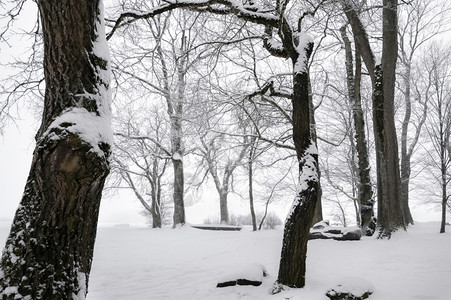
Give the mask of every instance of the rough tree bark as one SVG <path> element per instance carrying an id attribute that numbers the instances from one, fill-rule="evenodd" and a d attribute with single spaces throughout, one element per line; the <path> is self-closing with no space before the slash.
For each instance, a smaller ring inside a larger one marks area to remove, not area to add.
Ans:
<path id="1" fill-rule="evenodd" d="M 307 63 L 313 48 L 313 42 L 308 35 L 299 31 L 294 33 L 284 18 L 282 24 L 282 43 L 293 64 L 293 93 L 292 102 L 293 138 L 299 163 L 299 190 L 285 223 L 281 255 L 277 283 L 281 285 L 300 288 L 305 286 L 307 244 L 309 237 L 309 232 L 314 216 L 317 198 L 319 180 L 318 175 L 318 155 L 314 141 L 311 134 L 310 125 L 309 82 Z"/>
<path id="2" fill-rule="evenodd" d="M 99 208 L 103 185 L 109 170 L 108 160 L 112 139 L 110 121 L 109 66 L 102 12 L 103 8 L 100 1 L 74 0 L 55 1 L 41 0 L 36 2 L 40 12 L 44 43 L 44 67 L 46 86 L 42 123 L 37 135 L 31 168 L 20 205 L 17 211 L 1 258 L 0 281 L 0 295 L 2 299 L 85 299 L 93 253 Z"/>
<path id="3" fill-rule="evenodd" d="M 309 115 L 311 130 L 312 138 L 314 142 L 317 148 L 317 133 L 316 128 L 315 109 L 313 101 L 313 97 L 312 88 L 310 79 L 308 83 L 309 99 Z M 321 177 L 321 173 L 318 167 L 318 183 L 317 200 L 313 219 L 312 224 L 315 224 L 323 220 L 322 203 L 322 196 Z"/>
<path id="4" fill-rule="evenodd" d="M 394 117 L 394 104 L 396 65 L 398 53 L 397 36 L 397 0 L 383 0 L 383 20 L 382 24 L 383 32 L 382 59 L 381 68 L 377 68 L 376 72 L 375 95 L 373 101 L 373 112 L 376 152 L 378 168 L 378 182 L 377 186 L 378 194 L 378 220 L 377 229 L 380 237 L 390 237 L 393 232 L 400 228 L 405 229 L 408 224 L 405 217 L 405 213 L 401 197 L 401 184 L 399 166 L 398 145 Z M 377 80 L 382 76 L 382 81 Z M 382 90 L 378 89 L 382 86 Z"/>
<path id="5" fill-rule="evenodd" d="M 358 188 L 358 201 L 360 208 L 360 219 L 361 223 L 360 225 L 364 234 L 367 233 L 368 226 L 371 222 L 374 213 L 373 206 L 374 206 L 373 193 L 371 183 L 368 148 L 366 140 L 364 116 L 361 102 L 360 91 L 361 67 L 361 62 L 360 53 L 357 46 L 355 52 L 355 57 L 356 65 L 354 74 L 353 67 L 353 59 L 351 43 L 346 33 L 346 26 L 344 26 L 340 29 L 345 47 L 347 80 L 348 96 L 351 102 L 353 109 L 353 119 L 354 123 L 356 147 L 358 159 L 358 173 L 359 177 Z"/>
<path id="6" fill-rule="evenodd" d="M 394 117 L 394 96 L 395 72 L 397 57 L 397 0 L 383 0 L 383 34 L 382 61 L 381 65 L 376 65 L 374 56 L 369 43 L 368 37 L 357 13 L 351 2 L 342 0 L 343 9 L 352 28 L 356 45 L 359 49 L 363 60 L 371 77 L 373 88 L 373 126 L 375 138 L 376 153 L 377 175 L 378 218 L 377 229 L 379 237 L 390 237 L 393 232 L 400 228 L 406 229 L 407 224 L 405 220 L 404 211 L 401 199 L 398 147 Z"/>

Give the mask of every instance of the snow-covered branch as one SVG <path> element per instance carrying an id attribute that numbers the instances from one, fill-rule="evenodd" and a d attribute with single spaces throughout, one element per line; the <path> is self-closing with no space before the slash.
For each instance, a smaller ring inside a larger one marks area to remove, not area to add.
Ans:
<path id="1" fill-rule="evenodd" d="M 258 24 L 274 27 L 277 27 L 279 18 L 267 12 L 260 12 L 258 8 L 253 7 L 243 6 L 241 2 L 232 0 L 177 0 L 164 1 L 164 3 L 157 6 L 148 11 L 143 12 L 135 11 L 130 11 L 122 12 L 116 20 L 109 20 L 115 23 L 107 37 L 108 40 L 114 35 L 115 31 L 125 24 L 129 24 L 141 19 L 147 19 L 152 18 L 160 14 L 179 8 L 197 11 L 203 11 L 216 14 L 232 14 L 243 20 Z"/>

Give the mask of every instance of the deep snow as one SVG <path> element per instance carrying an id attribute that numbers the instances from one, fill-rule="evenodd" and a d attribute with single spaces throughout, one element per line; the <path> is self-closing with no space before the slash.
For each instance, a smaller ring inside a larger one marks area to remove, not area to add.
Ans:
<path id="1" fill-rule="evenodd" d="M 99 227 L 87 300 L 140 299 L 198 300 L 235 299 L 282 299 L 327 300 L 324 292 L 340 283 L 348 282 L 355 290 L 369 284 L 375 291 L 369 300 L 399 300 L 428 299 L 446 300 L 451 298 L 451 234 L 438 234 L 439 223 L 420 223 L 410 227 L 408 232 L 399 232 L 390 240 L 377 240 L 373 238 L 364 238 L 360 241 L 354 242 L 327 240 L 314 240 L 309 242 L 307 280 L 306 287 L 302 289 L 288 289 L 277 295 L 268 295 L 268 291 L 276 279 L 282 238 L 282 230 L 252 232 L 247 228 L 237 232 L 200 230 L 187 227 L 180 229 L 152 229 L 140 227 Z M 269 275 L 263 279 L 263 283 L 260 287 L 238 286 L 216 289 L 216 284 L 227 275 L 251 269 L 256 263 L 264 266 Z M 0 241 L 4 244 L 10 225 L 4 222 L 0 226 Z"/>

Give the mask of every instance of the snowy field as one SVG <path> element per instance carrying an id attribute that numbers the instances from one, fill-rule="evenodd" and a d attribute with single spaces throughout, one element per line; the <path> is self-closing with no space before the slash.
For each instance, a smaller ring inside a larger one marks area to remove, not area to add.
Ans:
<path id="1" fill-rule="evenodd" d="M 370 296 L 369 300 L 401 300 L 428 299 L 447 300 L 451 299 L 451 234 L 438 234 L 439 223 L 419 223 L 409 228 L 408 233 L 399 233 L 389 241 L 366 238 L 357 242 L 348 242 L 328 240 L 316 240 L 309 242 L 307 284 L 304 289 L 287 289 L 281 293 L 273 296 L 267 293 L 277 276 L 278 264 L 283 230 L 252 232 L 246 228 L 239 232 L 220 232 L 199 230 L 187 227 L 175 230 L 167 228 L 155 230 L 147 228 L 132 227 L 126 228 L 121 227 L 99 228 L 87 300 L 112 300 L 153 299 L 186 300 L 279 299 L 328 300 L 324 295 L 325 291 L 342 280 L 349 281 L 349 277 L 355 277 L 355 282 L 368 281 L 374 286 L 375 293 Z M 240 286 L 216 288 L 218 281 L 231 273 L 244 272 L 256 263 L 264 265 L 269 274 L 259 287 Z M 2 221 L 0 225 L 0 239 L 3 247 L 10 225 Z"/>

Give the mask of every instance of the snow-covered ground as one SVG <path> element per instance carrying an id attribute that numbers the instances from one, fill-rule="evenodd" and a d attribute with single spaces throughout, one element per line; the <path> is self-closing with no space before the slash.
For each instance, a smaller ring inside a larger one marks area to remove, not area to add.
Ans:
<path id="1" fill-rule="evenodd" d="M 268 291 L 277 277 L 278 264 L 283 230 L 252 232 L 246 228 L 239 232 L 220 232 L 200 230 L 187 227 L 180 229 L 154 229 L 135 227 L 99 227 L 89 289 L 88 300 L 138 299 L 193 300 L 272 299 L 327 300 L 325 292 L 342 281 L 358 289 L 360 285 L 369 284 L 375 288 L 369 300 L 400 300 L 429 299 L 446 300 L 451 298 L 451 234 L 438 234 L 439 223 L 419 223 L 389 240 L 377 240 L 373 238 L 366 238 L 356 242 L 349 242 L 329 240 L 314 240 L 309 242 L 307 280 L 306 288 L 300 289 L 288 289 L 277 295 L 269 295 Z M 255 263 L 263 265 L 269 274 L 260 287 L 240 286 L 216 288 L 217 282 L 230 274 L 255 269 Z M 4 242 L 10 226 L 3 222 L 0 226 L 0 242 Z"/>

